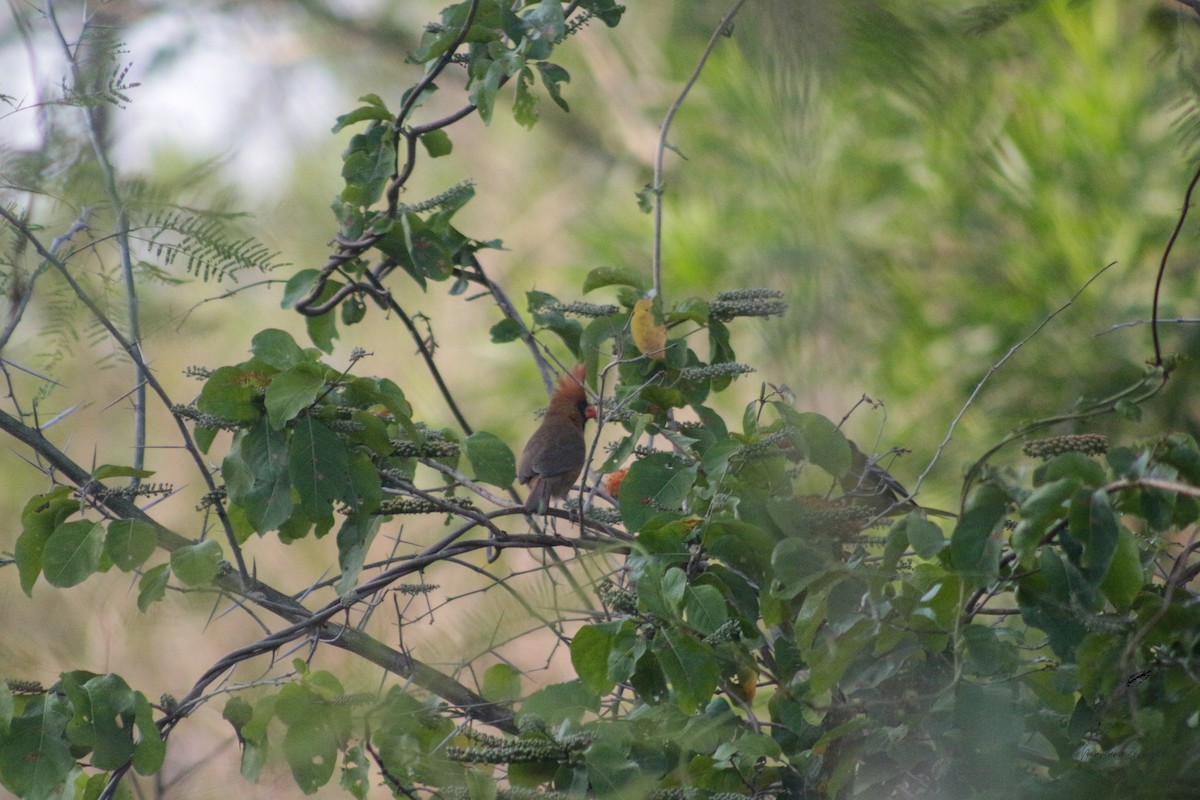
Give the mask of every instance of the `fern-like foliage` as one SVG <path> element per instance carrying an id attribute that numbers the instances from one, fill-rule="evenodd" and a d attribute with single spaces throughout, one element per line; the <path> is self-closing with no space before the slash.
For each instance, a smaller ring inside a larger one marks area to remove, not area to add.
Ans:
<path id="1" fill-rule="evenodd" d="M 246 269 L 268 272 L 288 264 L 278 261 L 279 254 L 252 237 L 242 237 L 229 226 L 229 215 L 204 214 L 184 209 L 172 208 L 155 213 L 139 228 L 153 231 L 144 241 L 151 255 L 160 261 L 164 267 L 174 265 L 183 257 L 187 273 L 200 277 L 205 281 L 215 280 L 219 282 L 228 276 Z"/>
<path id="2" fill-rule="evenodd" d="M 132 100 L 128 92 L 141 84 L 127 81 L 128 74 L 132 67 L 132 63 L 121 64 L 114 64 L 105 82 L 92 88 L 85 89 L 81 87 L 70 88 L 64 85 L 62 88 L 64 104 L 68 105 L 92 108 L 108 104 L 124 109 Z"/>

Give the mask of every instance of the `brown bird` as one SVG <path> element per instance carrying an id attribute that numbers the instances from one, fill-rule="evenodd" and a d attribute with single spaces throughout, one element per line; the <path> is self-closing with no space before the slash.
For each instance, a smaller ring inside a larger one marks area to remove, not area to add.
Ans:
<path id="1" fill-rule="evenodd" d="M 868 458 L 852 441 L 847 440 L 851 449 L 851 468 L 838 480 L 845 494 L 843 498 L 863 503 L 880 515 L 891 515 L 920 510 L 931 515 L 953 518 L 958 515 L 945 511 L 919 506 L 911 497 L 903 485 L 872 459 Z"/>
<path id="2" fill-rule="evenodd" d="M 588 403 L 583 384 L 585 369 L 582 364 L 573 368 L 570 375 L 562 377 L 551 398 L 543 420 L 526 445 L 519 462 L 517 476 L 520 484 L 530 484 L 530 493 L 524 508 L 529 513 L 545 514 L 552 498 L 564 498 L 582 471 L 586 455 L 586 445 L 583 432 L 586 420 L 595 417 L 595 408 Z"/>

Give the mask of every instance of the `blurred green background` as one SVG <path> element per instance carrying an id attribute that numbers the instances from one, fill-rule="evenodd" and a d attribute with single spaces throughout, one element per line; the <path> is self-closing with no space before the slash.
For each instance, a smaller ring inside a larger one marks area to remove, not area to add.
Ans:
<path id="1" fill-rule="evenodd" d="M 968 411 L 922 490 L 930 505 L 953 506 L 963 466 L 1014 426 L 1114 392 L 1137 378 L 1152 349 L 1147 319 L 1155 273 L 1196 164 L 1200 15 L 1178 2 L 1008 0 L 990 3 L 749 0 L 673 123 L 665 194 L 664 293 L 668 303 L 738 287 L 767 286 L 785 291 L 791 309 L 783 320 L 734 324 L 737 355 L 759 371 L 738 381 L 716 405 L 736 417 L 765 383 L 791 388 L 798 406 L 839 420 L 867 396 L 846 425 L 867 449 L 912 448 L 892 471 L 911 486 L 991 365 L 1056 311 L 1076 299 L 993 375 Z M 181 370 L 240 361 L 257 329 L 279 326 L 303 338 L 303 320 L 278 306 L 290 271 L 323 265 L 335 227 L 328 205 L 340 188 L 340 154 L 351 133 L 329 134 L 335 118 L 371 91 L 394 107 L 420 73 L 404 59 L 441 3 L 304 1 L 235 3 L 111 2 L 89 9 L 125 43 L 133 88 L 127 106 L 105 114 L 115 162 L 122 176 L 189 205 L 249 211 L 240 224 L 294 267 L 208 284 L 173 264 L 143 294 L 145 352 L 178 403 L 199 389 Z M 469 237 L 503 240 L 506 250 L 482 252 L 484 265 L 523 309 L 527 289 L 576 300 L 586 271 L 603 264 L 649 271 L 652 225 L 634 196 L 649 181 L 658 128 L 727 6 L 694 0 L 631 2 L 619 29 L 594 23 L 557 52 L 571 74 L 569 116 L 543 100 L 541 122 L 530 132 L 513 123 L 506 98 L 489 128 L 474 117 L 452 128 L 453 155 L 420 163 L 403 200 L 412 203 L 471 177 L 477 196 L 455 219 Z M 127 576 L 106 574 L 64 593 L 40 585 L 29 603 L 11 567 L 0 570 L 0 621 L 7 633 L 0 640 L 0 674 L 52 682 L 62 668 L 121 671 L 148 694 L 185 691 L 198 669 L 258 630 L 244 617 L 213 620 L 219 635 L 197 643 L 161 607 L 139 616 Z M 35 103 L 54 96 L 67 71 L 44 18 L 32 8 L 13 6 L 0 26 L 2 202 L 26 206 L 51 239 L 92 205 L 95 237 L 104 236 L 103 198 L 92 172 L 64 167 L 79 147 L 67 108 L 53 125 Z M 24 401 L 39 392 L 41 419 L 81 406 L 51 429 L 56 442 L 82 463 L 129 463 L 129 368 L 60 291 L 43 283 L 4 358 L 58 380 L 59 384 L 16 372 L 11 392 Z M 498 311 L 434 285 L 427 296 L 398 272 L 390 286 L 407 310 L 429 316 L 439 363 L 471 422 L 519 447 L 536 423 L 531 412 L 545 400 L 526 350 L 486 342 Z M 401 383 L 420 419 L 453 424 L 403 329 L 372 308 L 365 323 L 344 329 L 332 361 L 344 365 L 353 346 L 376 354 L 357 368 Z M 1084 427 L 1131 439 L 1167 428 L 1197 433 L 1195 364 L 1186 361 L 1140 421 L 1106 418 Z M 201 488 L 176 449 L 164 411 L 150 420 L 156 478 L 185 487 L 159 509 L 165 522 L 192 525 Z M 458 663 L 496 618 L 448 608 L 418 637 L 430 662 Z M 1194 317 L 1200 220 L 1187 221 L 1165 276 L 1162 317 Z M 307 542 L 280 555 L 273 541 L 259 575 L 295 591 L 328 563 L 333 544 Z M 0 518 L 15 520 L 26 497 L 48 485 L 15 444 L 0 451 Z M 195 737 L 198 764 L 215 752 L 236 773 L 232 739 L 216 714 L 204 714 L 178 733 Z M 1193 323 L 1163 328 L 1164 350 L 1193 354 L 1200 346 Z M 112 269 L 113 249 L 101 240 L 81 263 L 101 287 Z M 5 287 L 33 263 L 5 230 Z M 452 111 L 464 101 L 458 87 L 446 80 L 422 119 Z M 188 797 L 225 796 L 222 773 L 207 769 Z M 56 3 L 68 37 L 78 34 L 81 6 Z M 172 596 L 167 603 L 209 613 L 212 598 Z M 18 526 L 8 525 L 0 550 L 11 550 Z M 69 649 L 37 635 L 48 624 Z M 269 780 L 249 795 L 272 797 Z M 197 305 L 236 288 L 235 297 Z"/>

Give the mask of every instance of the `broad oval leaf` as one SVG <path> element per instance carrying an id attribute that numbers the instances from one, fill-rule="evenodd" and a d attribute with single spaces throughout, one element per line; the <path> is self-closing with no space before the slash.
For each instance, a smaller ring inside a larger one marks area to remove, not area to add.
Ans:
<path id="1" fill-rule="evenodd" d="M 271 427 L 276 430 L 280 430 L 289 422 L 314 403 L 325 389 L 325 371 L 321 366 L 310 363 L 301 363 L 275 376 L 266 390 L 264 399 Z"/>
<path id="2" fill-rule="evenodd" d="M 621 267 L 601 266 L 591 270 L 585 278 L 582 289 L 582 293 L 586 294 L 596 289 L 613 285 L 630 286 L 644 292 L 648 285 L 645 274 L 627 268 Z"/>
<path id="3" fill-rule="evenodd" d="M 1120 611 L 1127 611 L 1142 588 L 1145 582 L 1140 552 L 1136 538 L 1127 528 L 1122 526 L 1118 528 L 1115 548 L 1108 569 L 1100 586 L 1101 593 Z"/>
<path id="4" fill-rule="evenodd" d="M 211 538 L 198 543 L 181 547 L 172 552 L 170 562 L 172 572 L 184 583 L 190 586 L 208 585 L 216 575 L 222 556 L 222 549 L 219 543 Z"/>
<path id="5" fill-rule="evenodd" d="M 142 565 L 154 551 L 157 545 L 157 531 L 153 525 L 140 520 L 117 520 L 109 524 L 104 543 L 104 552 L 118 568 L 124 571 L 131 571 Z"/>
<path id="6" fill-rule="evenodd" d="M 285 371 L 297 365 L 311 360 L 290 334 L 278 329 L 269 328 L 261 331 L 254 336 L 252 340 L 251 351 L 258 359 L 280 371 Z"/>
<path id="7" fill-rule="evenodd" d="M 711 647 L 688 635 L 667 627 L 655 637 L 653 650 L 670 686 L 672 699 L 681 710 L 691 713 L 707 704 L 720 681 L 720 669 L 716 655 Z"/>
<path id="8" fill-rule="evenodd" d="M 163 599 L 171 573 L 168 564 L 160 564 L 146 571 L 142 576 L 138 584 L 139 592 L 137 600 L 138 610 L 144 613 L 153 603 Z"/>
<path id="9" fill-rule="evenodd" d="M 80 520 L 59 525 L 46 541 L 42 555 L 42 569 L 47 581 L 52 585 L 64 588 L 76 585 L 84 580 L 98 569 L 103 549 L 103 527 L 101 523 L 87 520 Z"/>
<path id="10" fill-rule="evenodd" d="M 618 501 L 622 519 L 630 532 L 638 532 L 644 523 L 660 512 L 678 512 L 696 480 L 697 469 L 695 465 L 681 466 L 672 454 L 656 453 L 639 460 L 631 466 L 622 483 Z"/>
<path id="11" fill-rule="evenodd" d="M 477 431 L 466 438 L 464 442 L 467 456 L 477 480 L 503 488 L 511 485 L 516 477 L 515 457 L 508 445 L 491 433 L 484 431 Z"/>
<path id="12" fill-rule="evenodd" d="M 571 662 L 579 678 L 590 691 L 599 696 L 605 695 L 613 689 L 615 681 L 608 677 L 608 662 L 613 642 L 615 623 L 610 622 L 597 625 L 587 625 L 580 629 L 572 639 L 570 647 Z"/>

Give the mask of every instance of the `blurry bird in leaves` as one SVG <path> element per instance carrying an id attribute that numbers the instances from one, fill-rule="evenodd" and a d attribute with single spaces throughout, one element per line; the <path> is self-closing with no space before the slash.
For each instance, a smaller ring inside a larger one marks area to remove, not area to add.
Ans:
<path id="1" fill-rule="evenodd" d="M 924 507 L 917 504 L 901 484 L 873 459 L 869 458 L 851 441 L 847 440 L 851 449 L 851 467 L 839 480 L 840 485 L 845 493 L 843 499 L 864 504 L 878 514 L 890 516 L 918 510 L 930 515 L 951 518 L 958 516 L 950 512 Z"/>

